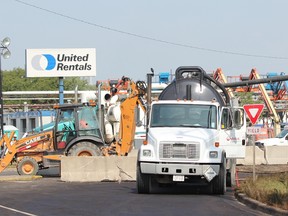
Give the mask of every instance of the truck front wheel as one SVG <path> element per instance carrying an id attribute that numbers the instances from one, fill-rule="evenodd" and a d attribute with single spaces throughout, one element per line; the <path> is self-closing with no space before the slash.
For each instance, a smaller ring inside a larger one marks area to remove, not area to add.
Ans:
<path id="1" fill-rule="evenodd" d="M 226 191 L 226 159 L 225 157 L 221 165 L 220 166 L 219 174 L 212 180 L 212 185 L 214 195 L 215 194 L 221 194 L 223 195 Z"/>
<path id="2" fill-rule="evenodd" d="M 39 169 L 38 163 L 37 162 L 34 158 L 28 157 L 24 157 L 23 159 L 18 162 L 17 167 L 17 171 L 19 175 L 36 175 L 38 173 Z"/>
<path id="3" fill-rule="evenodd" d="M 97 145 L 90 142 L 80 142 L 72 146 L 68 152 L 68 156 L 99 156 L 101 155 L 101 151 L 99 147 Z"/>
<path id="4" fill-rule="evenodd" d="M 140 167 L 139 163 L 137 166 L 137 173 L 136 177 L 137 187 L 138 193 L 142 194 L 146 194 L 150 193 L 151 187 L 151 176 L 146 174 L 141 173 Z"/>

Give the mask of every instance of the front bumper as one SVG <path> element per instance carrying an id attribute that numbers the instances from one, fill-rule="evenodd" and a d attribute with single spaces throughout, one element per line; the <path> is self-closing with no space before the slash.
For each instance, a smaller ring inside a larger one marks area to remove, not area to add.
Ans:
<path id="1" fill-rule="evenodd" d="M 194 176 L 203 176 L 210 182 L 213 178 L 219 174 L 220 166 L 219 164 L 191 164 L 169 163 L 154 163 L 140 162 L 140 165 L 141 173 L 145 174 L 166 175 L 173 175 Z"/>

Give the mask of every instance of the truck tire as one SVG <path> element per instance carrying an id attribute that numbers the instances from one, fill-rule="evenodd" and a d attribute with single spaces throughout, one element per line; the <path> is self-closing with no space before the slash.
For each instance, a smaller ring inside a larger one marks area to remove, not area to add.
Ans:
<path id="1" fill-rule="evenodd" d="M 229 171 L 227 171 L 226 176 L 226 187 L 231 187 L 232 185 L 231 172 Z"/>
<path id="2" fill-rule="evenodd" d="M 139 194 L 149 194 L 151 189 L 151 176 L 150 176 L 146 174 L 142 174 L 140 169 L 140 165 L 138 163 L 137 168 L 136 182 L 137 184 L 137 190 Z"/>
<path id="3" fill-rule="evenodd" d="M 230 159 L 228 160 L 229 166 L 229 168 L 227 172 L 226 182 L 226 186 L 229 187 L 234 186 L 236 183 L 236 159 Z"/>
<path id="4" fill-rule="evenodd" d="M 71 147 L 68 152 L 68 156 L 101 156 L 102 154 L 100 149 L 97 145 L 90 142 L 79 142 Z"/>
<path id="5" fill-rule="evenodd" d="M 37 174 L 39 170 L 39 166 L 37 162 L 34 158 L 29 157 L 25 157 L 17 163 L 17 171 L 19 175 L 35 175 Z"/>
<path id="6" fill-rule="evenodd" d="M 220 166 L 219 174 L 212 180 L 212 184 L 213 194 L 221 194 L 223 195 L 226 191 L 226 159 L 225 157 L 221 165 Z"/>

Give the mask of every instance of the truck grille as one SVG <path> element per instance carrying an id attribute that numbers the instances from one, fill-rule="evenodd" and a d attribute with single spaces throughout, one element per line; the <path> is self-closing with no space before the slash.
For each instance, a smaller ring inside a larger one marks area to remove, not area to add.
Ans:
<path id="1" fill-rule="evenodd" d="M 174 158 L 185 159 L 199 159 L 200 149 L 199 144 L 189 143 L 188 144 L 184 143 L 160 143 L 159 155 L 160 159 Z"/>

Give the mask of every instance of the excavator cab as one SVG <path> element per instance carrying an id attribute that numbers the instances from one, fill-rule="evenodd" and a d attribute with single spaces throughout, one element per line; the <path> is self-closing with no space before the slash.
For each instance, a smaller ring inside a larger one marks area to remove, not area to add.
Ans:
<path id="1" fill-rule="evenodd" d="M 59 150 L 61 149 L 65 149 L 69 144 L 75 140 L 81 140 L 81 137 L 86 137 L 86 139 L 92 139 L 95 137 L 101 140 L 102 136 L 100 129 L 99 124 L 97 117 L 97 110 L 96 106 L 88 106 L 80 104 L 79 105 L 71 104 L 67 104 L 65 105 L 61 105 L 57 110 L 55 129 L 55 134 L 56 144 L 55 149 Z"/>
<path id="2" fill-rule="evenodd" d="M 57 145 L 56 149 L 64 149 L 69 141 L 76 137 L 75 124 L 75 113 L 74 108 L 68 109 L 70 108 L 67 109 L 59 110 L 58 119 L 57 118 L 58 123 L 55 126 L 56 129 Z"/>

